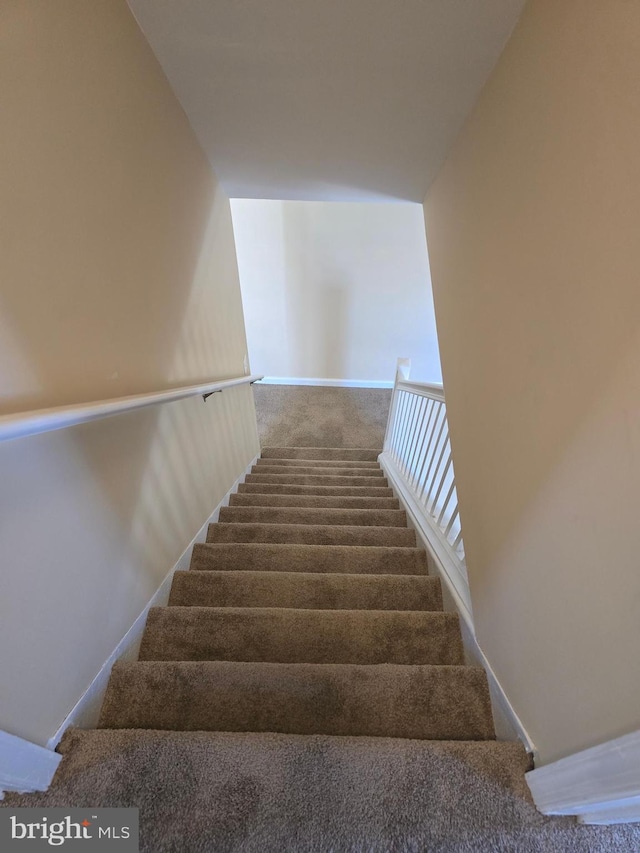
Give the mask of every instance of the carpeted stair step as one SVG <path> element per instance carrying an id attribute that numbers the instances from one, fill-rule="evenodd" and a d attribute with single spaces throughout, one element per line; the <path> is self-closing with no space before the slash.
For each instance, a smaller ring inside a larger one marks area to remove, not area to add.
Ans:
<path id="1" fill-rule="evenodd" d="M 150 609 L 139 653 L 140 660 L 218 660 L 293 663 L 377 663 L 457 665 L 463 663 L 463 651 L 458 615 L 452 613 L 420 611 L 358 610 L 311 610 L 287 608 L 158 607 Z"/>
<path id="2" fill-rule="evenodd" d="M 48 792 L 24 796 L 9 794 L 1 806 L 84 808 L 127 806 L 141 809 L 141 851 L 297 851 L 422 850 L 445 851 L 640 850 L 640 828 L 580 827 L 571 819 L 542 817 L 534 808 L 523 777 L 531 765 L 520 744 L 495 742 L 486 672 L 464 664 L 458 615 L 443 612 L 440 581 L 427 575 L 427 554 L 416 548 L 415 532 L 397 524 L 403 514 L 377 464 L 378 450 L 322 448 L 268 448 L 217 523 L 209 527 L 209 543 L 195 545 L 190 572 L 175 572 L 168 606 L 150 610 L 137 663 L 119 662 L 112 671 L 97 731 L 67 730 L 59 750 L 65 757 Z"/>
<path id="3" fill-rule="evenodd" d="M 377 477 L 350 475 L 348 476 L 307 474 L 303 475 L 295 475 L 287 473 L 279 474 L 249 473 L 245 479 L 246 483 L 267 483 L 291 485 L 324 486 L 359 486 L 369 487 L 374 486 L 386 487 L 388 483 L 386 477 Z"/>
<path id="4" fill-rule="evenodd" d="M 278 524 L 376 526 L 381 527 L 406 527 L 406 512 L 402 510 L 327 508 L 285 507 L 254 507 L 230 506 L 221 508 L 219 516 L 220 523 L 253 523 Z"/>
<path id="5" fill-rule="evenodd" d="M 119 662 L 113 668 L 98 727 L 103 728 L 130 728 L 272 732 L 393 737 L 452 740 L 495 739 L 486 674 L 481 668 L 465 666 L 365 666 L 333 664 L 281 664 L 277 663 L 183 662 Z"/>
<path id="6" fill-rule="evenodd" d="M 294 851 L 302 853 L 384 853 L 388 851 L 453 853 L 620 853 L 640 850 L 640 825 L 594 826 L 578 825 L 573 817 L 540 815 L 532 801 L 524 776 L 533 765 L 520 742 L 448 741 L 344 736 L 131 729 L 70 730 L 66 732 L 57 750 L 64 756 L 51 787 L 46 792 L 24 795 L 8 793 L 3 804 L 9 808 L 134 807 L 140 810 L 140 853 L 224 851 L 239 853 L 276 853 Z"/>
<path id="7" fill-rule="evenodd" d="M 140 850 L 144 853 L 223 851 L 249 853 L 279 853 L 285 851 L 328 853 L 384 853 L 388 851 L 456 853 L 618 853 L 640 850 L 640 825 L 581 826 L 571 817 L 544 817 L 535 809 L 524 775 L 533 766 L 521 743 L 488 741 L 444 741 L 342 736 L 131 729 L 86 730 L 69 728 L 58 749 L 64 758 L 48 792 L 24 795 L 7 794 L 7 807 L 136 807 L 140 814 Z"/>
<path id="8" fill-rule="evenodd" d="M 387 498 L 365 497 L 361 498 L 349 496 L 345 497 L 316 495 L 300 495 L 249 493 L 235 494 L 230 495 L 230 506 L 267 506 L 278 507 L 282 506 L 295 507 L 357 509 L 379 509 L 396 510 L 400 508 L 399 500 L 395 498 Z"/>
<path id="9" fill-rule="evenodd" d="M 174 574 L 169 601 L 170 606 L 237 607 L 271 607 L 308 609 L 352 609 L 436 611 L 442 610 L 442 596 L 440 580 L 434 577 L 414 575 L 382 575 L 288 572 L 232 571 L 179 571 Z"/>
<path id="10" fill-rule="evenodd" d="M 410 529 L 393 527 L 337 526 L 330 525 L 242 523 L 211 523 L 208 528 L 207 542 L 249 542 L 336 545 L 363 545 L 395 547 L 416 547 L 415 532 Z"/>
<path id="11" fill-rule="evenodd" d="M 389 487 L 384 487 L 317 486 L 286 484 L 260 483 L 239 483 L 238 488 L 238 494 L 277 494 L 352 497 L 393 497 L 393 490 Z"/>
<path id="12" fill-rule="evenodd" d="M 294 467 L 287 467 L 263 465 L 254 465 L 251 470 L 251 474 L 274 475 L 290 477 L 308 476 L 359 477 L 376 479 L 379 478 L 384 478 L 384 473 L 381 468 L 371 469 L 361 469 L 348 467 L 345 463 L 345 466 L 332 468 L 316 467 L 306 467 L 302 465 Z"/>
<path id="13" fill-rule="evenodd" d="M 259 458 L 256 462 L 257 466 L 279 467 L 284 470 L 290 467 L 300 467 L 339 468 L 343 467 L 356 468 L 363 471 L 370 470 L 380 470 L 379 462 L 375 461 L 344 460 L 312 459 L 303 459 Z"/>
<path id="14" fill-rule="evenodd" d="M 266 447 L 262 449 L 261 458 L 298 459 L 365 461 L 377 461 L 382 450 L 370 449 L 336 448 L 290 447 Z"/>
<path id="15" fill-rule="evenodd" d="M 424 550 L 405 547 L 373 547 L 369 546 L 250 543 L 196 543 L 193 549 L 190 569 L 198 571 L 271 571 L 364 574 L 427 575 L 427 558 Z"/>

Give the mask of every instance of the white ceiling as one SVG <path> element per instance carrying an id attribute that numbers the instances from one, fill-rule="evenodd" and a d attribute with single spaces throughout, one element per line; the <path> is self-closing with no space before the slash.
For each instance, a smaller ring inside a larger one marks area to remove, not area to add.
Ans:
<path id="1" fill-rule="evenodd" d="M 524 5 L 524 0 L 128 0 L 228 194 L 232 197 L 325 200 L 400 200 L 421 201 L 501 52 Z"/>

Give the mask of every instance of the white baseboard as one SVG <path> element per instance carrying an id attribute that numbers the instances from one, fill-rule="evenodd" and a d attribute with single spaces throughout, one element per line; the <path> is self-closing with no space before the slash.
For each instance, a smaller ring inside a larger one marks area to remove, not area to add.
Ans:
<path id="1" fill-rule="evenodd" d="M 236 491 L 238 485 L 251 470 L 259 456 L 256 456 L 236 480 L 184 551 L 133 624 L 118 644 L 54 735 L 47 741 L 47 747 L 50 751 L 55 749 L 67 728 L 73 725 L 80 728 L 93 728 L 97 723 L 102 703 L 112 668 L 116 661 L 137 659 L 138 652 L 149 610 L 153 607 L 162 606 L 167 604 L 174 572 L 189 569 L 193 544 L 205 541 L 209 524 L 217 522 L 221 508 L 229 505 L 230 495 Z"/>
<path id="2" fill-rule="evenodd" d="M 609 825 L 625 823 L 636 823 L 640 822 L 640 794 L 639 796 L 627 798 L 616 802 L 612 804 L 608 802 L 591 811 L 578 814 L 578 822 L 583 824 L 596 825 Z"/>
<path id="3" fill-rule="evenodd" d="M 511 741 L 519 740 L 524 746 L 526 751 L 533 757 L 534 765 L 538 759 L 538 753 L 534 743 L 523 723 L 510 701 L 507 694 L 481 648 L 474 633 L 465 636 L 466 632 L 463 628 L 463 638 L 467 655 L 475 664 L 483 667 L 487 675 L 497 739 Z"/>
<path id="4" fill-rule="evenodd" d="M 0 730 L 0 801 L 4 796 L 4 792 L 30 793 L 47 789 L 63 756 L 43 747 Z"/>
<path id="5" fill-rule="evenodd" d="M 581 823 L 596 824 L 611 824 L 631 822 L 640 822 L 640 730 L 590 748 L 536 769 L 526 774 L 526 779 L 537 807 L 544 814 L 577 815 Z"/>
<path id="6" fill-rule="evenodd" d="M 407 513 L 407 524 L 416 531 L 419 544 L 426 550 L 429 560 L 430 571 L 438 575 L 442 581 L 445 610 L 456 612 L 460 615 L 464 647 L 468 662 L 484 668 L 487 674 L 497 737 L 501 740 L 520 740 L 524 745 L 526 750 L 536 758 L 537 754 L 534 744 L 480 646 L 475 635 L 470 596 L 467 583 L 449 556 L 441 541 L 405 485 L 393 461 L 384 451 L 379 457 L 379 462 L 396 496 Z"/>
<path id="7" fill-rule="evenodd" d="M 328 379 L 318 378 L 282 377 L 265 376 L 257 384 L 266 384 L 308 386 L 342 387 L 355 388 L 365 388 L 392 389 L 394 385 L 393 381 L 371 380 L 353 380 L 332 378 Z"/>

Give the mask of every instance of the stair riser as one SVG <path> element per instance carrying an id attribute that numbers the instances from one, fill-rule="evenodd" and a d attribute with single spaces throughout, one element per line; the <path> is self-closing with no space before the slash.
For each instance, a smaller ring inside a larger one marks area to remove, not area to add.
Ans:
<path id="1" fill-rule="evenodd" d="M 373 526 L 406 528 L 406 512 L 399 510 L 358 509 L 354 510 L 342 509 L 282 507 L 225 507 L 220 510 L 219 518 L 221 523 L 237 523 L 284 524 Z"/>
<path id="2" fill-rule="evenodd" d="M 136 663 L 118 663 L 112 670 L 99 724 L 103 727 L 201 732 L 336 736 L 357 738 L 478 740 L 495 738 L 486 674 L 482 669 L 466 666 L 458 614 L 444 611 L 440 579 L 427 576 L 427 554 L 416 547 L 416 537 L 378 462 L 379 450 L 332 448 L 267 448 L 207 532 L 207 541 L 193 547 L 191 570 L 174 573 L 168 605 L 150 609 Z"/>
<path id="3" fill-rule="evenodd" d="M 415 532 L 406 528 L 384 527 L 340 526 L 300 524 L 263 524 L 219 523 L 209 525 L 207 537 L 207 542 L 271 543 L 279 544 L 353 545 L 392 547 L 416 547 Z"/>
<path id="4" fill-rule="evenodd" d="M 313 609 L 413 610 L 442 611 L 442 598 L 440 582 L 437 578 L 422 576 L 349 575 L 284 572 L 206 572 L 178 571 L 174 575 L 169 601 L 169 606 L 302 608 Z"/>
<path id="5" fill-rule="evenodd" d="M 376 462 L 382 450 L 339 448 L 273 448 L 267 447 L 262 449 L 261 458 L 298 459 L 365 461 Z"/>
<path id="6" fill-rule="evenodd" d="M 393 497 L 393 490 L 388 487 L 356 487 L 334 486 L 316 486 L 289 484 L 240 483 L 238 487 L 238 494 L 277 494 L 348 497 Z"/>
<path id="7" fill-rule="evenodd" d="M 314 467 L 338 468 L 347 466 L 351 468 L 356 468 L 363 471 L 380 469 L 379 463 L 375 461 L 339 460 L 290 459 L 266 458 L 261 458 L 257 460 L 256 465 L 261 466 L 276 466 L 283 469 L 290 467 Z"/>
<path id="8" fill-rule="evenodd" d="M 232 543 L 207 544 L 196 543 L 193 549 L 190 569 L 198 571 L 214 570 L 311 572 L 326 573 L 427 575 L 427 561 L 425 551 L 414 548 L 400 548 L 357 546 L 329 546 L 282 544 Z"/>
<path id="9" fill-rule="evenodd" d="M 401 667 L 282 666 L 239 664 L 209 663 L 117 664 L 113 670 L 99 727 L 218 731 L 241 731 L 373 736 L 424 739 L 494 739 L 494 733 L 485 673 L 475 668 Z"/>
<path id="10" fill-rule="evenodd" d="M 344 610 L 337 611 L 247 608 L 167 607 L 151 609 L 140 648 L 140 660 L 217 660 L 291 663 L 424 664 L 454 665 L 463 663 L 463 651 L 458 617 L 452 613 Z"/>
<path id="11" fill-rule="evenodd" d="M 256 474 L 265 474 L 287 476 L 342 476 L 340 477 L 354 476 L 372 478 L 384 478 L 384 473 L 380 468 L 374 469 L 361 469 L 344 466 L 335 468 L 313 467 L 308 467 L 300 466 L 283 468 L 279 466 L 255 465 L 252 468 L 251 473 Z"/>
<path id="12" fill-rule="evenodd" d="M 301 475 L 297 476 L 292 474 L 252 474 L 247 475 L 245 479 L 246 483 L 266 483 L 290 485 L 302 485 L 315 486 L 388 487 L 388 481 L 383 477 L 344 476 L 326 475 Z"/>
<path id="13" fill-rule="evenodd" d="M 354 509 L 380 509 L 395 510 L 399 509 L 399 501 L 394 498 L 366 498 L 327 496 L 299 495 L 239 494 L 235 493 L 230 496 L 230 506 L 253 506 L 327 508 Z"/>

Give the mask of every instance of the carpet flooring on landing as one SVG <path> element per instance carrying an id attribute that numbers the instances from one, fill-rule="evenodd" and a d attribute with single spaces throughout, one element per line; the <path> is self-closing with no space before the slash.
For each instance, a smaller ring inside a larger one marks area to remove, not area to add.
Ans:
<path id="1" fill-rule="evenodd" d="M 640 825 L 612 828 L 581 827 L 569 818 L 545 818 L 534 808 L 523 776 L 531 763 L 521 744 L 496 742 L 486 674 L 482 668 L 465 665 L 458 615 L 443 611 L 441 581 L 427 574 L 427 561 L 370 449 L 310 448 L 268 448 L 203 543 L 194 546 L 191 569 L 175 573 L 168 606 L 150 610 L 137 661 L 117 663 L 112 670 L 97 731 L 69 730 L 59 748 L 64 757 L 50 790 L 40 795 L 8 796 L 2 806 L 136 806 L 140 809 L 141 849 L 147 853 L 251 852 L 384 853 L 391 851 L 501 852 L 640 851 Z"/>
<path id="2" fill-rule="evenodd" d="M 257 383 L 253 386 L 260 446 L 373 448 L 382 447 L 387 422 L 392 390 L 388 389 L 309 386 L 263 385 Z"/>
<path id="3" fill-rule="evenodd" d="M 640 826 L 582 827 L 569 818 L 548 818 L 537 812 L 530 799 L 524 778 L 530 762 L 519 743 L 433 741 L 381 738 L 129 730 L 74 731 L 67 732 L 59 749 L 65 756 L 52 786 L 47 793 L 25 796 L 9 795 L 0 806 L 63 807 L 139 807 L 142 851 L 146 853 L 629 853 L 640 850 Z"/>

